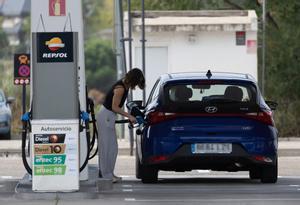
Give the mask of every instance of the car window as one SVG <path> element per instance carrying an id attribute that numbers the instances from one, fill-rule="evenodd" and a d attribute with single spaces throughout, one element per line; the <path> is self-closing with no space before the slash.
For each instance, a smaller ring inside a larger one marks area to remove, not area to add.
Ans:
<path id="1" fill-rule="evenodd" d="M 158 96 L 159 92 L 160 79 L 158 79 L 154 85 L 152 89 L 149 97 L 147 103 L 147 105 L 150 103 Z"/>
<path id="2" fill-rule="evenodd" d="M 240 107 L 240 105 L 252 105 L 256 104 L 256 91 L 255 86 L 251 83 L 230 82 L 228 83 L 225 81 L 204 81 L 199 82 L 195 81 L 190 83 L 176 83 L 168 84 L 164 89 L 164 97 L 165 107 L 172 107 L 176 110 L 178 108 L 184 110 L 187 108 L 190 110 L 200 108 L 201 106 L 214 105 L 224 106 L 230 107 L 234 107 L 233 105 L 237 105 L 236 107 Z"/>
<path id="3" fill-rule="evenodd" d="M 191 90 L 191 97 L 187 100 L 192 101 L 203 101 L 213 99 L 231 99 L 236 101 L 245 102 L 249 102 L 251 97 L 250 95 L 249 97 L 249 93 L 247 88 L 243 86 L 233 85 L 228 85 L 224 84 L 226 85 L 213 85 L 208 89 L 202 89 L 194 88 L 193 85 L 186 85 L 186 88 Z"/>

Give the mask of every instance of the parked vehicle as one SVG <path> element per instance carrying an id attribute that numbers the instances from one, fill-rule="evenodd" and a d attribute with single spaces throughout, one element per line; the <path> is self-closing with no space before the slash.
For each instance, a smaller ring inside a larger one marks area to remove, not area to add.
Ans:
<path id="1" fill-rule="evenodd" d="M 10 97 L 6 99 L 6 98 L 3 91 L 0 88 L 0 139 L 10 139 L 11 137 L 11 123 L 12 115 L 10 107 L 10 105 L 14 100 L 14 98 Z"/>
<path id="2" fill-rule="evenodd" d="M 271 111 L 276 109 L 277 104 L 273 102 L 266 102 L 263 98 L 255 81 L 250 75 L 227 73 L 209 73 L 182 73 L 162 75 L 156 82 L 152 90 L 144 110 L 145 122 L 137 132 L 136 148 L 136 176 L 146 183 L 157 182 L 159 170 L 174 171 L 188 171 L 201 169 L 219 171 L 249 171 L 251 179 L 260 179 L 262 183 L 275 183 L 277 179 L 278 162 L 277 151 L 278 144 L 277 133 Z"/>

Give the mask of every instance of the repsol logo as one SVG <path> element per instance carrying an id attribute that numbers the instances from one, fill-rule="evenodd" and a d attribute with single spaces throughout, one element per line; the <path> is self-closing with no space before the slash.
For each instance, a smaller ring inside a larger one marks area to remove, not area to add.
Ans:
<path id="1" fill-rule="evenodd" d="M 68 58 L 68 57 L 67 53 L 43 53 L 43 56 L 42 57 L 47 59 L 51 59 L 64 58 Z"/>

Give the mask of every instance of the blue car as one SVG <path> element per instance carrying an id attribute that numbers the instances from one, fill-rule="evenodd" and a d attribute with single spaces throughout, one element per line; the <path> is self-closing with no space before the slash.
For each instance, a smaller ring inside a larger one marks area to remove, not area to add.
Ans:
<path id="1" fill-rule="evenodd" d="M 136 177 L 141 179 L 143 183 L 152 183 L 157 181 L 159 170 L 182 172 L 201 169 L 219 171 L 249 171 L 250 179 L 260 179 L 262 183 L 276 183 L 278 174 L 278 156 L 277 152 L 278 144 L 277 132 L 271 112 L 276 109 L 277 103 L 273 102 L 267 102 L 263 99 L 255 80 L 249 75 L 229 73 L 216 73 L 208 71 L 207 73 L 186 73 L 166 74 L 161 76 L 154 85 L 143 112 L 145 116 L 145 123 L 137 130 L 136 147 Z"/>
<path id="2" fill-rule="evenodd" d="M 10 107 L 10 105 L 14 100 L 15 99 L 11 97 L 7 99 L 6 98 L 3 91 L 0 88 L 0 139 L 10 139 L 11 137 L 11 123 L 12 115 Z"/>

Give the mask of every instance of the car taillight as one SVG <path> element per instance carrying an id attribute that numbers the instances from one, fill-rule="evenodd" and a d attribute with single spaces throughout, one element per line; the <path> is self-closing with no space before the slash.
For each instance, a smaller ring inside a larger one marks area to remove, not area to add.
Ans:
<path id="1" fill-rule="evenodd" d="M 258 155 L 253 157 L 254 159 L 254 160 L 263 162 L 272 163 L 273 161 L 271 158 L 263 156 Z"/>
<path id="2" fill-rule="evenodd" d="M 208 113 L 168 113 L 155 111 L 148 114 L 148 124 L 151 125 L 155 124 L 169 120 L 175 119 L 179 117 L 243 117 L 251 119 L 256 120 L 265 124 L 269 125 L 274 126 L 274 122 L 272 116 L 272 112 L 270 111 L 265 111 L 250 113 L 241 114 L 237 113 L 212 113 L 214 114 Z"/>
<path id="3" fill-rule="evenodd" d="M 247 117 L 252 119 L 257 120 L 264 123 L 268 125 L 274 126 L 274 122 L 272 116 L 272 112 L 270 111 L 263 111 L 265 112 L 251 113 L 247 113 L 246 115 Z"/>
<path id="4" fill-rule="evenodd" d="M 161 155 L 159 156 L 154 156 L 149 158 L 149 162 L 154 163 L 165 161 L 169 159 L 169 156 Z"/>
<path id="5" fill-rule="evenodd" d="M 167 113 L 155 111 L 156 112 L 152 112 L 148 114 L 148 124 L 152 125 L 155 124 L 165 121 L 173 119 L 177 116 L 176 113 Z"/>

